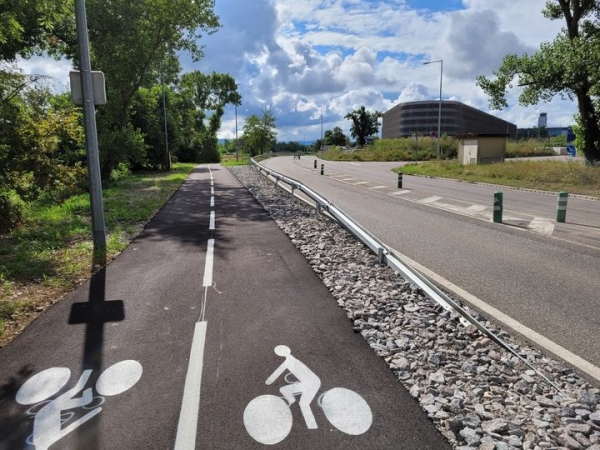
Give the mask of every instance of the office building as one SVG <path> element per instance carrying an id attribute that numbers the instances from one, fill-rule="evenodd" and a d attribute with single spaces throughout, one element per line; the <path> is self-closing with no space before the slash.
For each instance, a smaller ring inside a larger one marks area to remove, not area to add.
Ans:
<path id="1" fill-rule="evenodd" d="M 382 138 L 386 139 L 417 136 L 436 136 L 438 128 L 439 101 L 421 101 L 401 103 L 384 113 L 382 124 Z M 517 129 L 516 125 L 457 101 L 442 101 L 441 118 L 441 134 L 452 136 L 471 134 L 508 134 L 510 138 L 515 138 Z"/>

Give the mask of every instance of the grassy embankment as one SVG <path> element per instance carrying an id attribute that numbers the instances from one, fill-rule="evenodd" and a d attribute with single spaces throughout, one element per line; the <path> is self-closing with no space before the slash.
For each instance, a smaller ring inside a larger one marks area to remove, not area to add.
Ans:
<path id="1" fill-rule="evenodd" d="M 456 157 L 458 144 L 456 140 L 448 137 L 443 137 L 440 144 L 442 157 L 447 156 L 448 161 L 436 162 L 436 138 L 425 137 L 416 141 L 409 139 L 388 139 L 375 141 L 374 145 L 352 152 L 344 151 L 338 148 L 328 150 L 322 155 L 323 159 L 332 160 L 383 161 L 420 161 L 419 164 L 412 164 L 395 170 L 408 174 L 459 179 L 474 182 L 485 182 L 493 184 L 557 192 L 563 190 L 570 193 L 600 197 L 600 167 L 589 167 L 578 161 L 511 161 L 510 158 L 555 155 L 551 147 L 564 146 L 564 137 L 540 140 L 533 139 L 519 142 L 509 140 L 506 152 L 507 162 L 482 165 L 469 165 L 463 166 L 451 159 Z"/>
<path id="2" fill-rule="evenodd" d="M 428 161 L 437 159 L 437 138 L 422 137 L 417 140 L 409 139 L 384 139 L 376 140 L 373 145 L 367 146 L 359 150 L 345 151 L 340 148 L 332 148 L 324 152 L 321 157 L 326 160 L 371 161 Z M 532 139 L 525 141 L 509 141 L 507 145 L 506 158 L 556 155 L 551 147 L 565 146 L 564 137 L 540 140 Z M 445 136 L 440 139 L 440 152 L 442 159 L 453 159 L 457 157 L 458 149 L 458 140 Z"/>
<path id="3" fill-rule="evenodd" d="M 38 203 L 29 205 L 23 224 L 13 232 L 0 236 L 0 346 L 6 343 L 40 312 L 91 275 L 92 246 L 89 197 L 87 193 L 70 198 L 61 205 L 46 206 Z M 108 183 L 103 191 L 106 229 L 107 233 L 107 251 L 109 260 L 122 251 L 188 176 L 195 164 L 176 164 L 170 173 L 146 173 L 129 175 Z"/>
<path id="4" fill-rule="evenodd" d="M 587 166 L 581 161 L 541 161 L 530 160 L 526 161 L 509 161 L 502 163 L 471 165 L 461 165 L 455 161 L 430 162 L 419 164 L 412 164 L 396 169 L 404 174 L 422 175 L 458 179 L 473 182 L 483 182 L 499 185 L 548 191 L 553 192 L 566 191 L 572 194 L 587 195 L 600 198 L 600 167 Z"/>

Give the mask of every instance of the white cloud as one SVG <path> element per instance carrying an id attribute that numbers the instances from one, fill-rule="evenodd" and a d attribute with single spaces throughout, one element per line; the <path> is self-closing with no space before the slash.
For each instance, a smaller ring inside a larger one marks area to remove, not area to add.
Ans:
<path id="1" fill-rule="evenodd" d="M 72 69 L 72 65 L 70 61 L 64 60 L 56 60 L 52 58 L 44 57 L 34 57 L 27 59 L 19 59 L 18 62 L 19 67 L 27 74 L 42 75 L 49 77 L 44 82 L 56 92 L 66 92 L 69 88 L 69 73 Z"/>
<path id="2" fill-rule="evenodd" d="M 549 21 L 540 14 L 547 0 L 501 2 L 497 0 L 465 0 L 453 11 L 414 9 L 404 0 L 218 0 L 215 7 L 223 26 L 217 33 L 202 39 L 207 57 L 197 63 L 182 57 L 183 70 L 215 71 L 232 74 L 240 85 L 243 103 L 238 109 L 238 128 L 240 132 L 248 114 L 260 114 L 264 107 L 271 106 L 278 116 L 279 140 L 300 139 L 306 134 L 311 139 L 319 137 L 321 107 L 325 131 L 337 125 L 347 131 L 350 123 L 342 118 L 348 112 L 363 105 L 368 109 L 384 111 L 401 101 L 437 99 L 439 94 L 440 72 L 438 64 L 423 66 L 423 61 L 444 59 L 443 98 L 458 100 L 489 112 L 487 96 L 474 84 L 477 75 L 491 76 L 506 53 L 532 52 L 539 48 L 541 42 L 552 40 L 564 25 L 561 21 Z M 524 127 L 535 125 L 540 111 L 548 112 L 550 126 L 570 124 L 576 109 L 573 102 L 556 99 L 550 103 L 526 108 L 518 105 L 516 91 L 508 95 L 510 108 L 492 113 Z M 31 71 L 68 75 L 68 63 L 35 61 L 39 66 L 28 65 Z M 235 137 L 234 107 L 228 107 L 223 122 L 221 136 Z"/>

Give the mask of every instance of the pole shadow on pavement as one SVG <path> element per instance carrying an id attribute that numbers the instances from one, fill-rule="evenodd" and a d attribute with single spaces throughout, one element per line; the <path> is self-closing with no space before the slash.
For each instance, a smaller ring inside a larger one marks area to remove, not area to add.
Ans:
<path id="1" fill-rule="evenodd" d="M 81 371 L 93 370 L 87 386 L 95 386 L 98 379 L 103 369 L 102 363 L 104 339 L 104 323 L 123 321 L 125 317 L 123 300 L 106 300 L 106 267 L 104 267 L 93 275 L 90 281 L 89 293 L 87 302 L 79 302 L 72 305 L 68 323 L 71 325 L 86 324 Z M 98 421 L 102 415 L 98 415 L 90 425 L 77 428 L 79 434 L 78 441 L 82 448 L 89 450 L 97 450 L 101 447 L 98 432 Z"/>

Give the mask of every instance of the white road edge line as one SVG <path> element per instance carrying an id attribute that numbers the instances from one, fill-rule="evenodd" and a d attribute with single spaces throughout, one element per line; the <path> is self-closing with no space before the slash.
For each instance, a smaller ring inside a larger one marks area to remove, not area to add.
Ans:
<path id="1" fill-rule="evenodd" d="M 213 267 L 214 259 L 214 247 L 215 239 L 209 239 L 208 242 L 206 257 L 205 268 L 203 282 L 203 287 L 208 287 L 212 286 Z"/>
<path id="2" fill-rule="evenodd" d="M 450 291 L 461 297 L 467 302 L 479 309 L 496 320 L 499 321 L 538 345 L 547 350 L 588 375 L 600 381 L 600 367 L 596 366 L 529 328 L 502 312 L 454 284 L 421 265 L 400 252 L 392 250 L 410 265 L 423 274 Z"/>
<path id="3" fill-rule="evenodd" d="M 203 359 L 206 335 L 207 322 L 196 322 L 195 327 L 190 354 L 190 358 L 184 387 L 183 398 L 176 435 L 175 450 L 194 450 L 196 443 L 197 426 L 200 400 L 201 382 L 203 366 Z"/>

